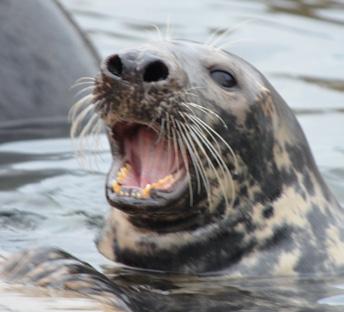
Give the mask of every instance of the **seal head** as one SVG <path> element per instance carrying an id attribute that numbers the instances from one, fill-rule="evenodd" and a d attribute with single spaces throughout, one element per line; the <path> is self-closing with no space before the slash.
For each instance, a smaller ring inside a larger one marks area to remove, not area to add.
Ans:
<path id="1" fill-rule="evenodd" d="M 98 242 L 98 249 L 109 258 L 133 266 L 149 269 L 199 273 L 225 270 L 231 274 L 290 274 L 336 270 L 344 264 L 337 250 L 344 251 L 342 211 L 320 175 L 305 137 L 293 113 L 263 75 L 251 65 L 240 58 L 225 51 L 188 41 L 173 41 L 148 44 L 138 48 L 125 50 L 106 59 L 97 78 L 93 94 L 93 106 L 106 125 L 113 158 L 106 186 L 106 194 L 111 207 L 110 214 Z"/>

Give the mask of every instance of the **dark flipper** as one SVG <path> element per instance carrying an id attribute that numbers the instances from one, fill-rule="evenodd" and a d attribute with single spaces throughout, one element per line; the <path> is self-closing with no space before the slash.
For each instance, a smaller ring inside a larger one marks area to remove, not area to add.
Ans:
<path id="1" fill-rule="evenodd" d="M 116 307 L 117 311 L 132 311 L 128 307 L 128 297 L 119 289 L 117 285 L 87 263 L 80 260 L 61 250 L 54 248 L 37 248 L 39 249 L 28 250 L 20 252 L 12 256 L 5 261 L 0 268 L 0 278 L 9 283 L 30 285 L 38 287 L 51 288 L 58 290 L 68 290 L 89 298 L 93 298 L 102 303 Z"/>

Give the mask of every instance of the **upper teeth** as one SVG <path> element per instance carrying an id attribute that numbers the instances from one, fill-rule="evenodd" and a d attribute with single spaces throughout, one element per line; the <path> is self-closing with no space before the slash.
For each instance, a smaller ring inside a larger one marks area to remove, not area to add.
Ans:
<path id="1" fill-rule="evenodd" d="M 128 190 L 123 188 L 122 185 L 123 182 L 128 175 L 128 174 L 131 169 L 131 165 L 127 164 L 121 168 L 118 172 L 116 178 L 112 183 L 112 189 L 117 195 L 134 197 L 137 198 L 147 198 L 151 195 L 151 190 L 169 186 L 175 181 L 175 178 L 170 174 L 151 184 L 147 184 L 144 188 L 138 188 L 138 191 L 134 191 L 134 189 Z"/>
<path id="2" fill-rule="evenodd" d="M 126 178 L 131 167 L 129 164 L 127 164 L 121 168 L 118 172 L 117 175 L 116 180 L 114 180 L 112 184 L 112 188 L 114 192 L 122 195 L 123 192 L 121 192 L 122 187 L 121 185 L 122 183 L 125 179 Z"/>
<path id="3" fill-rule="evenodd" d="M 132 167 L 128 164 L 124 164 L 126 165 L 124 166 L 118 171 L 117 175 L 117 179 L 118 183 L 119 183 L 123 182 L 126 177 L 127 177 L 128 173 L 131 168 Z"/>

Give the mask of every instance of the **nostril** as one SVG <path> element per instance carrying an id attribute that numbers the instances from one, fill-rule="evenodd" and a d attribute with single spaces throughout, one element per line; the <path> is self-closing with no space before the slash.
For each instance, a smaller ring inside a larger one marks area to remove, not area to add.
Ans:
<path id="1" fill-rule="evenodd" d="M 123 65 L 121 60 L 119 56 L 118 55 L 114 55 L 114 56 L 109 57 L 106 64 L 108 71 L 117 76 L 121 76 L 123 69 Z"/>
<path id="2" fill-rule="evenodd" d="M 164 80 L 168 77 L 169 71 L 167 66 L 161 61 L 155 61 L 151 63 L 150 63 L 145 67 L 143 76 L 143 80 L 146 82 L 154 82 Z"/>

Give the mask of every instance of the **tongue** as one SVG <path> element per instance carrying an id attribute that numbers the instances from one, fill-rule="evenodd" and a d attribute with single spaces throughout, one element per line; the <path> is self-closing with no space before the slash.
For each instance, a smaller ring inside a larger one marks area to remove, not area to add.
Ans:
<path id="1" fill-rule="evenodd" d="M 169 142 L 165 139 L 159 138 L 156 132 L 147 127 L 141 126 L 135 133 L 124 138 L 124 146 L 125 160 L 131 165 L 131 169 L 123 184 L 127 186 L 144 188 L 148 184 L 152 184 L 177 171 L 181 167 L 182 161 L 182 157 L 179 152 L 177 156 L 172 141 Z"/>

